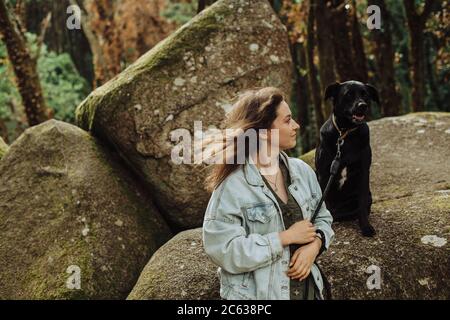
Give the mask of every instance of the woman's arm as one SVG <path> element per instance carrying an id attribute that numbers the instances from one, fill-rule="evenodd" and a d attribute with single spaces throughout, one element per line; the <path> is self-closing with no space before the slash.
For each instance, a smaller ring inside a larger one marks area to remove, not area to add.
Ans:
<path id="1" fill-rule="evenodd" d="M 322 246 L 321 240 L 317 237 L 314 241 L 297 249 L 291 258 L 287 274 L 291 279 L 295 279 L 304 280 L 309 274 L 316 258 L 318 255 Z"/>
<path id="2" fill-rule="evenodd" d="M 307 220 L 303 220 L 295 223 L 288 228 L 288 229 L 281 232 L 279 234 L 281 241 L 283 247 L 292 244 L 306 244 L 314 241 L 315 237 L 317 236 L 316 231 L 316 227 L 311 223 Z"/>

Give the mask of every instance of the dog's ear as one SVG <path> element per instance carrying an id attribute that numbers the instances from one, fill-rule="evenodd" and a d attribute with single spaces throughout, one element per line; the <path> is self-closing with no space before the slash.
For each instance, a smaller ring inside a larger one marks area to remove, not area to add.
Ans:
<path id="1" fill-rule="evenodd" d="M 324 95 L 324 100 L 328 100 L 330 98 L 336 98 L 339 92 L 341 84 L 338 82 L 335 83 L 330 85 L 326 88 Z"/>
<path id="2" fill-rule="evenodd" d="M 378 104 L 380 104 L 379 96 L 378 91 L 375 87 L 369 84 L 365 84 L 365 86 L 369 94 L 370 98 Z"/>

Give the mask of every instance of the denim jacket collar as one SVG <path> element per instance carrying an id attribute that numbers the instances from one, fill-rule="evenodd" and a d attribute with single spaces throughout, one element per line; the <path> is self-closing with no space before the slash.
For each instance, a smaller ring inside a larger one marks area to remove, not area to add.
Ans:
<path id="1" fill-rule="evenodd" d="M 248 157 L 246 157 L 244 167 L 244 175 L 248 184 L 255 186 L 264 186 L 264 182 L 260 173 L 258 169 L 255 164 L 250 162 Z M 280 151 L 280 157 L 281 159 L 285 164 L 289 171 L 290 176 L 292 181 L 299 178 L 298 177 L 298 173 L 290 168 L 287 154 L 283 151 Z"/>

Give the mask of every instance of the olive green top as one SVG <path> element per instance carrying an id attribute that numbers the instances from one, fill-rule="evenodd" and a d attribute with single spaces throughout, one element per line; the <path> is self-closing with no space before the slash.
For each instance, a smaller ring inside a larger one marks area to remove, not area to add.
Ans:
<path id="1" fill-rule="evenodd" d="M 293 224 L 298 221 L 303 220 L 302 212 L 300 207 L 289 191 L 288 187 L 291 183 L 289 172 L 285 164 L 280 160 L 280 167 L 288 197 L 287 203 L 283 202 L 272 188 L 271 184 L 270 184 L 263 175 L 262 177 L 265 183 L 274 195 L 278 202 L 282 213 L 283 219 L 286 229 L 287 229 Z M 316 290 L 311 273 L 304 281 L 294 280 L 290 279 L 290 300 L 315 300 L 315 290 Z M 299 245 L 290 245 L 289 248 L 291 257 L 299 247 Z"/>

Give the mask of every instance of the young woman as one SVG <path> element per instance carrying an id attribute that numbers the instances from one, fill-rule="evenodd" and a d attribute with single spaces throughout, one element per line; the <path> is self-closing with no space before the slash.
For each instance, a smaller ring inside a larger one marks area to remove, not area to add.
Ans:
<path id="1" fill-rule="evenodd" d="M 281 91 L 275 88 L 268 87 L 263 89 L 249 91 L 240 97 L 227 117 L 226 126 L 244 134 L 250 130 L 256 131 L 258 138 L 256 146 L 246 139 L 243 146 L 236 146 L 239 136 L 235 134 L 232 139 L 235 143 L 231 159 L 212 165 L 212 170 L 205 181 L 207 189 L 212 194 L 206 210 L 203 225 L 203 241 L 205 252 L 219 267 L 218 272 L 220 279 L 220 294 L 223 299 L 324 299 L 324 286 L 322 276 L 314 261 L 319 254 L 328 248 L 335 235 L 331 228 L 332 216 L 323 204 L 313 224 L 309 221 L 321 196 L 321 190 L 313 170 L 301 160 L 288 157 L 284 151 L 293 148 L 296 144 L 296 134 L 299 126 L 294 119 Z M 245 163 L 238 163 L 238 149 L 243 147 L 245 155 Z M 225 140 L 222 150 L 229 148 L 229 141 Z"/>

